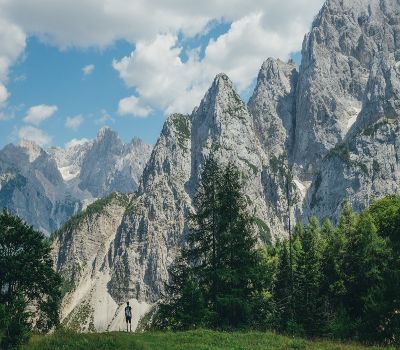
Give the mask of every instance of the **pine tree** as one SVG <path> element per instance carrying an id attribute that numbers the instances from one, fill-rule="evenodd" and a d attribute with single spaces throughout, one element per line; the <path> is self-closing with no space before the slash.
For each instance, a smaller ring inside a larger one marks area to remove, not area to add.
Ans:
<path id="1" fill-rule="evenodd" d="M 207 322 L 207 312 L 202 291 L 199 287 L 198 282 L 193 274 L 193 271 L 187 263 L 184 249 L 183 248 L 181 254 L 169 268 L 170 281 L 166 285 L 166 294 L 168 297 L 159 304 L 158 311 L 152 321 L 151 327 L 155 329 L 162 329 L 185 330 L 204 326 Z"/>
<path id="2" fill-rule="evenodd" d="M 380 237 L 384 238 L 386 242 L 388 258 L 386 259 L 387 265 L 387 269 L 384 273 L 384 282 L 380 284 L 379 289 L 375 289 L 374 295 L 369 299 L 366 307 L 371 316 L 371 320 L 375 319 L 379 324 L 379 332 L 374 333 L 378 338 L 374 340 L 400 345 L 400 313 L 397 311 L 400 310 L 400 296 L 399 292 L 400 288 L 400 196 L 388 196 L 374 202 L 369 209 L 369 212 L 372 216 Z"/>
<path id="3" fill-rule="evenodd" d="M 247 213 L 246 202 L 242 189 L 241 174 L 232 163 L 222 169 L 211 157 L 205 165 L 195 200 L 196 213 L 190 217 L 190 229 L 187 248 L 182 251 L 182 259 L 170 268 L 170 281 L 165 302 L 161 305 L 157 318 L 159 326 L 168 323 L 175 329 L 183 329 L 202 325 L 214 328 L 232 329 L 257 323 L 255 306 L 265 308 L 265 301 L 268 297 L 267 291 L 271 282 L 270 269 L 263 253 L 257 246 L 257 241 L 254 232 L 254 219 Z M 201 311 L 191 310 L 201 306 Z"/>
<path id="4" fill-rule="evenodd" d="M 291 274 L 289 253 L 288 249 L 288 245 L 287 241 L 282 243 L 278 243 L 277 249 L 278 251 L 278 263 L 275 280 L 274 291 L 273 296 L 276 304 L 277 314 L 278 319 L 277 322 L 278 326 L 278 330 L 282 331 L 286 331 L 292 313 L 291 306 Z"/>
<path id="5" fill-rule="evenodd" d="M 322 251 L 319 221 L 314 217 L 310 219 L 310 224 L 304 231 L 302 237 L 300 237 L 302 246 L 302 251 L 299 256 L 296 269 L 297 271 L 297 284 L 298 288 L 296 292 L 296 316 L 297 322 L 302 324 L 307 335 L 313 336 L 317 334 L 320 327 L 322 305 L 320 297 L 321 281 L 322 276 L 321 265 Z"/>
<path id="6" fill-rule="evenodd" d="M 347 253 L 345 259 L 345 265 L 347 288 L 346 286 L 347 294 L 345 300 L 345 306 L 350 316 L 356 320 L 360 320 L 360 325 L 359 330 L 365 338 L 369 338 L 375 333 L 379 331 L 379 327 L 383 321 L 379 314 L 371 313 L 378 301 L 384 281 L 384 275 L 387 270 L 388 254 L 386 243 L 383 238 L 378 236 L 376 227 L 370 214 L 366 212 L 360 214 L 356 229 L 349 235 L 347 243 Z"/>
<path id="7" fill-rule="evenodd" d="M 219 191 L 222 181 L 222 172 L 214 158 L 210 157 L 206 161 L 194 202 L 196 213 L 190 216 L 190 233 L 188 239 L 189 248 L 186 252 L 188 263 L 194 270 L 205 294 L 205 298 L 210 301 L 214 309 L 219 288 L 218 283 L 218 271 L 220 267 L 220 253 L 221 247 L 219 243 L 221 238 L 221 216 L 219 198 Z"/>

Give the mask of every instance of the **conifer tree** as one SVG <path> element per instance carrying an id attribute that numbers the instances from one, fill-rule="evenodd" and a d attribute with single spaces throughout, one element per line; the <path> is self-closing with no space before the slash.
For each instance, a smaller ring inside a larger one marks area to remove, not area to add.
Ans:
<path id="1" fill-rule="evenodd" d="M 227 329 L 248 326 L 255 323 L 255 305 L 259 306 L 265 298 L 267 289 L 272 278 L 268 278 L 269 269 L 254 234 L 254 219 L 247 213 L 246 202 L 242 189 L 241 173 L 232 163 L 222 168 L 211 158 L 206 162 L 194 203 L 197 211 L 190 217 L 190 229 L 187 248 L 182 250 L 182 261 L 178 261 L 170 269 L 170 282 L 167 288 L 167 298 L 161 306 L 157 318 L 160 326 L 170 313 L 169 325 L 175 329 L 185 329 L 199 325 Z M 191 312 L 191 308 L 197 308 L 196 303 L 205 311 Z"/>
<path id="2" fill-rule="evenodd" d="M 302 250 L 298 258 L 296 270 L 296 275 L 298 288 L 296 291 L 296 316 L 297 322 L 302 324 L 306 334 L 313 336 L 316 335 L 321 319 L 321 302 L 320 298 L 321 278 L 321 261 L 322 255 L 321 246 L 320 227 L 317 219 L 314 217 L 310 219 L 309 226 L 305 229 L 301 237 Z"/>
<path id="3" fill-rule="evenodd" d="M 278 253 L 278 262 L 275 280 L 274 291 L 273 295 L 276 305 L 276 313 L 278 318 L 277 323 L 279 331 L 286 331 L 292 313 L 291 306 L 291 273 L 289 252 L 287 241 L 282 243 L 278 243 L 277 249 Z"/>

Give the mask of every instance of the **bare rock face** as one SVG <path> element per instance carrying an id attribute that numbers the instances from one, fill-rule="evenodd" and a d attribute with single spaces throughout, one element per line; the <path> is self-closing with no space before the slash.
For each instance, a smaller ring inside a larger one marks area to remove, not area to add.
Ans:
<path id="1" fill-rule="evenodd" d="M 167 268 L 175 257 L 178 248 L 184 241 L 187 230 L 185 224 L 188 213 L 193 210 L 192 202 L 206 158 L 211 154 L 222 163 L 233 161 L 246 176 L 245 192 L 249 202 L 249 209 L 258 219 L 266 242 L 276 238 L 270 236 L 272 231 L 276 236 L 286 234 L 282 217 L 276 217 L 277 211 L 268 199 L 268 189 L 265 184 L 265 178 L 270 162 L 256 136 L 253 118 L 245 105 L 234 90 L 232 83 L 226 75 L 220 74 L 216 78 L 198 108 L 189 116 L 175 114 L 168 119 L 165 125 L 144 172 L 135 203 L 135 209 L 126 213 L 118 230 L 113 259 L 114 263 L 111 289 L 113 297 L 121 302 L 126 293 L 139 301 L 156 302 L 163 291 L 164 283 L 168 277 Z M 285 206 L 281 215 L 286 215 Z"/>
<path id="2" fill-rule="evenodd" d="M 399 1 L 385 0 L 355 1 L 349 2 L 332 0 L 325 4 L 314 24 L 311 34 L 306 38 L 303 50 L 303 59 L 298 99 L 303 98 L 305 110 L 297 109 L 296 149 L 298 153 L 295 159 L 299 168 L 312 178 L 313 183 L 304 203 L 304 217 L 315 215 L 322 218 L 326 217 L 336 220 L 344 201 L 349 200 L 354 207 L 360 210 L 369 205 L 372 199 L 389 194 L 399 193 L 398 182 L 398 124 L 400 113 L 400 7 Z M 312 163 L 311 154 L 317 161 Z M 352 116 L 351 107 L 356 112 Z M 309 126 L 299 127 L 309 122 Z M 331 104 L 321 103 L 329 100 Z"/>
<path id="3" fill-rule="evenodd" d="M 311 32 L 307 35 L 303 43 L 302 60 L 297 91 L 294 161 L 302 178 L 310 179 L 324 156 L 337 144 L 345 140 L 349 132 L 380 118 L 378 111 L 391 116 L 399 112 L 399 107 L 393 94 L 399 89 L 394 83 L 399 80 L 395 73 L 396 61 L 400 61 L 399 40 L 399 4 L 397 0 L 358 0 L 352 1 L 328 0 L 314 21 Z"/>
<path id="4" fill-rule="evenodd" d="M 65 221 L 80 209 L 80 202 L 70 194 L 59 172 L 55 162 L 43 149 L 29 141 L 23 141 L 20 146 L 9 145 L 0 151 L 0 208 L 6 207 L 10 212 L 17 214 L 30 224 L 47 234 L 56 229 L 61 223 Z"/>
<path id="5" fill-rule="evenodd" d="M 293 143 L 295 127 L 296 91 L 298 77 L 298 73 L 294 62 L 285 63 L 281 61 L 270 58 L 262 66 L 257 80 L 257 84 L 254 93 L 250 99 L 248 107 L 254 118 L 254 122 L 257 135 L 265 151 L 269 158 L 286 154 L 286 158 L 291 151 Z"/>

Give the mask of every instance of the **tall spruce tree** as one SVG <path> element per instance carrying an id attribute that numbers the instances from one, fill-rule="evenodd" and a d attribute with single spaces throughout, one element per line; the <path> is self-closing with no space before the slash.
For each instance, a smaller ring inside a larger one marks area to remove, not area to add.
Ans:
<path id="1" fill-rule="evenodd" d="M 287 330 L 288 323 L 291 318 L 292 313 L 291 306 L 291 270 L 289 252 L 288 243 L 286 241 L 282 243 L 278 243 L 276 248 L 278 252 L 278 262 L 275 279 L 273 297 L 276 304 L 276 313 L 278 330 L 283 331 Z"/>
<path id="2" fill-rule="evenodd" d="M 375 340 L 374 335 L 380 332 L 380 326 L 384 324 L 384 318 L 378 316 L 383 313 L 380 309 L 378 313 L 374 312 L 376 305 L 380 303 L 381 295 L 384 289 L 384 278 L 390 259 L 386 241 L 377 234 L 377 230 L 372 217 L 367 211 L 360 214 L 356 230 L 353 233 L 348 239 L 347 255 L 345 261 L 345 267 L 347 275 L 347 308 L 351 317 L 361 321 L 358 331 L 360 335 L 366 339 L 370 339 Z"/>
<path id="3" fill-rule="evenodd" d="M 253 219 L 246 211 L 247 204 L 242 189 L 241 175 L 239 171 L 231 162 L 222 171 L 221 182 L 218 193 L 220 225 L 220 231 L 218 243 L 218 259 L 219 263 L 218 274 L 218 290 L 215 308 L 217 316 L 216 325 L 225 328 L 230 327 L 234 328 L 245 325 L 250 325 L 253 311 L 252 298 L 263 291 L 265 279 L 266 267 L 259 250 L 256 246 L 257 242 L 254 232 L 254 224 Z"/>
<path id="4" fill-rule="evenodd" d="M 171 328 L 188 328 L 192 326 L 200 325 L 216 328 L 228 329 L 249 326 L 255 322 L 256 307 L 265 296 L 265 292 L 269 285 L 267 261 L 258 247 L 254 231 L 254 219 L 247 213 L 245 196 L 242 191 L 242 175 L 233 163 L 221 168 L 212 157 L 205 164 L 194 203 L 196 211 L 190 218 L 190 230 L 187 247 L 182 251 L 183 262 L 173 265 L 170 270 L 170 282 L 167 288 L 167 296 L 165 302 L 159 307 L 158 320 L 167 309 L 169 314 Z M 191 312 L 190 308 L 203 307 L 207 309 L 203 312 Z"/>
<path id="5" fill-rule="evenodd" d="M 321 248 L 322 248 L 319 223 L 317 219 L 313 217 L 300 238 L 302 248 L 297 261 L 296 271 L 297 287 L 295 295 L 295 299 L 296 319 L 298 324 L 301 324 L 306 334 L 312 336 L 316 335 L 320 326 L 322 305 L 320 297 L 321 282 L 322 276 L 321 272 L 322 253 Z"/>
<path id="6" fill-rule="evenodd" d="M 203 295 L 203 291 L 200 288 L 194 272 L 187 263 L 184 248 L 169 269 L 170 280 L 166 287 L 166 291 L 168 298 L 160 303 L 157 311 L 152 320 L 151 328 L 158 329 L 186 330 L 207 325 L 207 310 Z"/>
<path id="7" fill-rule="evenodd" d="M 380 237 L 384 238 L 386 242 L 388 257 L 386 261 L 387 265 L 387 269 L 384 273 L 384 281 L 375 290 L 374 297 L 370 299 L 373 303 L 369 302 L 366 307 L 368 311 L 371 315 L 370 319 L 378 321 L 380 325 L 379 332 L 373 333 L 379 337 L 377 340 L 400 345 L 400 313 L 397 311 L 400 310 L 400 296 L 399 292 L 400 288 L 400 196 L 388 196 L 388 197 L 375 201 L 368 210 L 372 216 Z"/>

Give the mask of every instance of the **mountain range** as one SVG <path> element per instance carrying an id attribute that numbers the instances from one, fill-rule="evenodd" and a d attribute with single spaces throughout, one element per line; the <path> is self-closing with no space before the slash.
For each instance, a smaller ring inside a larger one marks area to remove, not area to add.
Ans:
<path id="1" fill-rule="evenodd" d="M 250 212 L 256 219 L 260 244 L 269 244 L 288 236 L 289 221 L 306 220 L 314 214 L 320 219 L 329 218 L 335 222 L 346 199 L 357 211 L 365 208 L 375 198 L 400 192 L 400 128 L 400 0 L 327 0 L 314 20 L 311 31 L 304 37 L 301 66 L 269 57 L 261 67 L 254 92 L 247 105 L 242 101 L 226 74 L 218 74 L 201 102 L 190 115 L 174 114 L 168 118 L 139 179 L 132 176 L 132 164 L 140 164 L 138 156 L 121 150 L 136 149 L 134 145 L 125 146 L 112 135 L 106 143 L 98 142 L 110 130 L 102 130 L 94 142 L 77 146 L 76 154 L 82 154 L 82 164 L 78 155 L 68 158 L 66 150 L 50 150 L 46 153 L 34 147 L 20 146 L 20 154 L 25 154 L 26 171 L 40 174 L 29 181 L 41 181 L 44 176 L 54 189 L 68 177 L 79 195 L 72 197 L 68 206 L 53 210 L 62 214 L 74 212 L 86 200 L 85 193 L 97 198 L 115 191 L 123 192 L 138 187 L 134 194 L 116 193 L 90 205 L 82 212 L 65 223 L 52 237 L 53 255 L 56 269 L 68 283 L 62 309 L 63 323 L 82 331 L 101 331 L 123 328 L 123 303 L 129 300 L 133 306 L 135 327 L 140 319 L 162 295 L 168 276 L 167 270 L 188 232 L 186 217 L 193 209 L 193 200 L 205 160 L 211 154 L 221 163 L 234 162 L 246 178 L 244 191 Z M 1 175 L 18 188 L 27 176 L 24 169 L 13 175 Z M 1 153 L 0 158 L 11 162 L 6 155 L 18 146 L 8 146 Z M 140 145 L 150 153 L 150 146 Z M 108 154 L 99 158 L 107 150 Z"/>
<path id="2" fill-rule="evenodd" d="M 151 152 L 152 146 L 144 143 L 136 137 L 129 144 L 124 144 L 115 132 L 108 128 L 102 128 L 98 133 L 96 139 L 71 142 L 65 148 L 53 147 L 46 150 L 40 147 L 32 141 L 22 140 L 19 145 L 8 144 L 0 152 L 0 206 L 21 217 L 29 224 L 49 235 L 56 230 L 69 218 L 97 199 L 106 196 L 115 191 L 128 192 L 133 192 L 137 189 L 140 177 Z"/>

